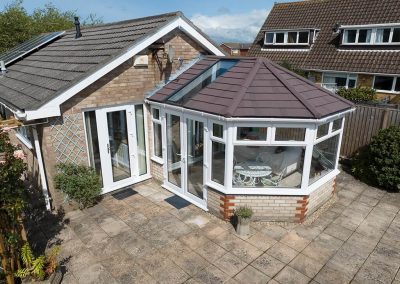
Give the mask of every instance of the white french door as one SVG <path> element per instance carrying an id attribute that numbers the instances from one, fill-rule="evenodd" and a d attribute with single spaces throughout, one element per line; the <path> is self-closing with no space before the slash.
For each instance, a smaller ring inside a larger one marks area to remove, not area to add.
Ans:
<path id="1" fill-rule="evenodd" d="M 206 172 L 205 167 L 206 149 L 206 121 L 199 118 L 172 112 L 167 112 L 165 116 L 166 122 L 166 136 L 165 140 L 166 150 L 165 161 L 164 165 L 165 181 L 167 188 L 171 189 L 176 193 L 187 199 L 193 203 L 205 209 L 207 205 L 207 194 L 204 183 Z"/>
<path id="2" fill-rule="evenodd" d="M 137 182 L 139 177 L 147 174 L 146 147 L 145 142 L 144 110 L 143 105 L 126 105 L 93 110 L 85 113 L 85 124 L 88 143 L 89 157 L 91 166 L 94 167 L 101 177 L 103 189 L 102 193 L 106 193 L 111 191 Z"/>

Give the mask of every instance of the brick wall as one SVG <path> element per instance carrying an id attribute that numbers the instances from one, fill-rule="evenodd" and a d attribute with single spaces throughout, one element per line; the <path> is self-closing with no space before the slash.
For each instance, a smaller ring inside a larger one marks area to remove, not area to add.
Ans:
<path id="1" fill-rule="evenodd" d="M 172 46 L 175 53 L 175 59 L 173 63 L 167 63 L 167 57 L 163 49 L 156 50 L 144 50 L 141 54 L 149 55 L 149 63 L 147 67 L 133 67 L 133 58 L 128 60 L 64 103 L 61 107 L 62 117 L 48 119 L 49 123 L 43 126 L 41 130 L 41 143 L 50 193 L 56 206 L 63 202 L 63 196 L 54 189 L 53 179 L 57 161 L 66 161 L 84 164 L 88 164 L 88 160 L 82 111 L 88 108 L 97 108 L 132 103 L 143 103 L 146 93 L 153 89 L 159 82 L 168 78 L 181 64 L 177 59 L 182 59 L 184 64 L 205 51 L 196 43 L 177 29 L 164 38 L 164 47 Z M 162 171 L 152 161 L 151 168 L 157 178 L 162 178 Z M 150 147 L 150 156 L 152 152 L 152 141 L 146 141 Z M 61 134 L 61 138 L 56 135 Z M 153 136 L 149 133 L 148 137 Z"/>
<path id="2" fill-rule="evenodd" d="M 251 207 L 254 213 L 253 220 L 258 221 L 264 221 L 295 222 L 300 223 L 331 198 L 334 191 L 335 185 L 334 178 L 317 189 L 308 196 L 276 196 L 254 195 L 226 195 L 208 187 L 208 203 L 207 205 L 210 212 L 220 218 L 227 220 L 234 214 L 234 210 L 240 206 L 246 206 Z"/>

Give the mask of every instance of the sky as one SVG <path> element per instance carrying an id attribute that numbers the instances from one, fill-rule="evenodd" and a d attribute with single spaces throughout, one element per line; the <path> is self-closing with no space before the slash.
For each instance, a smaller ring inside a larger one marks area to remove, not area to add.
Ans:
<path id="1" fill-rule="evenodd" d="M 75 11 L 82 18 L 86 18 L 89 14 L 93 13 L 102 18 L 105 23 L 136 18 L 180 10 L 188 18 L 217 42 L 252 42 L 266 18 L 275 1 L 276 0 L 249 0 L 245 1 L 233 0 L 132 0 L 103 0 L 99 1 L 93 0 L 24 0 L 23 5 L 30 13 L 36 8 L 42 7 L 50 2 L 62 11 L 69 10 Z M 10 0 L 2 0 L 0 3 L 10 3 Z M 289 0 L 279 0 L 279 2 L 289 2 Z M 0 9 L 4 9 L 1 4 Z"/>

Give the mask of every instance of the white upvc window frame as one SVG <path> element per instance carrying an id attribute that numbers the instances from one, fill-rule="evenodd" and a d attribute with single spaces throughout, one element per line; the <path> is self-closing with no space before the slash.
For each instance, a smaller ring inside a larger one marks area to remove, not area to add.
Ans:
<path id="1" fill-rule="evenodd" d="M 33 145 L 30 138 L 28 133 L 29 131 L 29 126 L 21 126 L 17 128 L 16 129 L 15 134 L 16 136 L 19 140 L 21 142 L 29 149 L 33 149 Z"/>
<path id="2" fill-rule="evenodd" d="M 331 77 L 346 78 L 346 85 L 343 87 L 347 89 L 349 88 L 349 81 L 351 80 L 355 80 L 355 87 L 357 86 L 358 82 L 358 74 L 354 73 L 343 73 L 327 72 L 323 72 L 322 74 L 322 78 L 321 82 L 322 86 L 329 84 L 330 83 L 325 83 L 324 80 L 325 77 Z M 336 85 L 335 87 L 337 87 Z M 341 75 L 343 76 L 340 76 Z"/>
<path id="3" fill-rule="evenodd" d="M 373 88 L 378 92 L 382 93 L 395 94 L 399 94 L 400 92 L 400 91 L 396 91 L 395 88 L 398 79 L 399 81 L 400 79 L 400 75 L 399 77 L 395 76 L 379 75 L 374 75 L 373 79 L 372 88 Z M 389 90 L 375 89 L 375 83 L 376 77 L 391 77 L 393 79 L 392 84 L 391 90 Z"/>
<path id="4" fill-rule="evenodd" d="M 392 42 L 393 38 L 394 29 L 400 29 L 400 26 L 393 26 L 387 25 L 389 26 L 367 26 L 350 27 L 343 29 L 341 44 L 344 45 L 400 45 L 400 42 Z M 389 41 L 387 42 L 376 42 L 377 34 L 377 30 L 380 29 L 390 29 Z M 369 43 L 358 42 L 359 38 L 359 31 L 362 30 L 367 30 L 370 29 L 371 31 L 371 38 Z M 351 43 L 345 42 L 346 34 L 349 30 L 356 30 L 356 38 L 354 43 Z"/>
<path id="5" fill-rule="evenodd" d="M 280 30 L 274 31 L 266 31 L 264 35 L 264 45 L 270 46 L 273 45 L 287 45 L 306 46 L 310 45 L 310 38 L 311 30 L 309 29 L 300 29 L 296 30 L 286 30 L 278 31 Z M 299 33 L 301 32 L 307 32 L 308 34 L 307 43 L 299 43 Z M 289 43 L 288 40 L 288 33 L 292 33 L 290 32 L 296 32 L 297 34 L 295 43 Z M 277 43 L 276 40 L 276 34 L 278 33 L 283 33 L 284 35 L 284 42 L 282 43 Z M 267 35 L 268 34 L 273 34 L 273 42 L 271 43 L 267 43 L 266 39 Z M 314 33 L 313 38 L 314 39 L 315 38 L 315 34 Z"/>
<path id="6" fill-rule="evenodd" d="M 152 143 L 151 160 L 161 165 L 164 163 L 163 138 L 163 122 L 162 124 L 163 117 L 161 109 L 157 107 L 151 107 L 151 111 L 152 131 Z M 160 125 L 161 129 L 161 135 L 160 139 L 161 143 L 161 157 L 156 156 L 155 151 L 155 131 L 154 124 Z M 153 115 L 154 111 L 154 110 L 158 110 L 159 115 L 159 119 L 155 119 Z"/>

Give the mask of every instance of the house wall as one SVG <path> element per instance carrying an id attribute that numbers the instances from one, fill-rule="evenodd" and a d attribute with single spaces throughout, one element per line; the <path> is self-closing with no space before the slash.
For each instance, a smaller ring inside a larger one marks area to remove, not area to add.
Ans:
<path id="1" fill-rule="evenodd" d="M 49 190 L 55 205 L 60 206 L 63 202 L 64 196 L 54 188 L 53 178 L 56 172 L 56 163 L 61 162 L 70 162 L 88 165 L 88 158 L 82 111 L 89 108 L 97 108 L 132 103 L 143 103 L 146 93 L 150 91 L 160 82 L 168 78 L 181 64 L 177 59 L 183 59 L 184 64 L 196 57 L 201 53 L 205 53 L 204 49 L 186 35 L 179 31 L 172 31 L 164 40 L 164 47 L 173 46 L 175 53 L 175 60 L 171 63 L 167 63 L 167 58 L 163 49 L 153 50 L 145 50 L 141 53 L 149 55 L 149 63 L 147 67 L 133 67 L 133 58 L 128 60 L 112 71 L 61 105 L 62 116 L 50 119 L 48 124 L 44 125 L 41 131 L 43 154 Z M 159 165 L 155 165 L 152 161 L 151 170 L 157 179 L 163 176 Z M 150 157 L 152 152 L 152 141 L 146 141 L 150 147 Z M 148 137 L 152 136 L 150 131 Z"/>
<path id="2" fill-rule="evenodd" d="M 226 195 L 212 188 L 208 188 L 208 195 L 207 205 L 210 212 L 220 218 L 226 220 L 232 217 L 236 208 L 240 206 L 248 206 L 254 211 L 253 220 L 258 221 L 297 222 L 298 223 L 302 222 L 330 199 L 334 193 L 335 189 L 335 180 L 333 179 L 313 191 L 310 195 L 292 196 L 281 196 L 249 195 Z"/>

